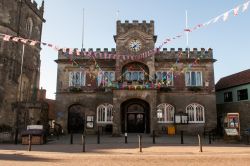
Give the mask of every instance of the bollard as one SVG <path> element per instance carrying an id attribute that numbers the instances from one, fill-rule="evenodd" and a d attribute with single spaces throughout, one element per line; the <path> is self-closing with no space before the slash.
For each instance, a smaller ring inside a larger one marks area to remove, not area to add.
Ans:
<path id="1" fill-rule="evenodd" d="M 155 130 L 153 130 L 153 144 L 155 144 Z"/>
<path id="2" fill-rule="evenodd" d="M 86 141 L 85 140 L 85 136 L 86 135 L 82 134 L 82 144 L 83 148 L 82 146 L 82 152 L 85 152 L 85 147 Z"/>
<path id="3" fill-rule="evenodd" d="M 97 139 L 97 144 L 100 144 L 100 131 L 98 126 Z"/>
<path id="4" fill-rule="evenodd" d="M 125 132 L 125 144 L 127 144 L 127 132 Z"/>
<path id="5" fill-rule="evenodd" d="M 28 144 L 28 151 L 31 151 L 31 147 L 32 141 L 31 143 L 32 139 L 31 141 L 32 137 L 30 134 L 29 136 L 28 140 L 29 138 L 28 142 L 29 146 Z"/>
<path id="6" fill-rule="evenodd" d="M 142 151 L 142 136 L 140 135 L 138 135 L 139 139 L 139 149 L 141 153 Z"/>
<path id="7" fill-rule="evenodd" d="M 17 144 L 18 144 L 18 129 L 16 127 L 15 134 L 14 143 Z"/>
<path id="8" fill-rule="evenodd" d="M 201 134 L 198 134 L 198 138 L 200 150 L 199 152 L 203 152 L 202 147 L 202 141 L 200 135 Z"/>
<path id="9" fill-rule="evenodd" d="M 211 132 L 209 132 L 209 144 L 211 144 Z"/>
<path id="10" fill-rule="evenodd" d="M 70 144 L 73 144 L 73 133 L 71 131 L 70 140 Z"/>
<path id="11" fill-rule="evenodd" d="M 184 144 L 183 135 L 183 130 L 181 130 L 181 144 Z"/>

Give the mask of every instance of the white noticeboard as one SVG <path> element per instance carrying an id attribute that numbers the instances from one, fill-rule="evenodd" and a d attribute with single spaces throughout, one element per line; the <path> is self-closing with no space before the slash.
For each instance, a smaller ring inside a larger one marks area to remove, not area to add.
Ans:
<path id="1" fill-rule="evenodd" d="M 239 134 L 236 128 L 231 128 L 233 129 L 228 128 L 226 129 L 225 130 L 226 134 L 229 136 L 238 136 Z"/>
<path id="2" fill-rule="evenodd" d="M 175 123 L 181 123 L 181 116 L 175 116 Z"/>
<path id="3" fill-rule="evenodd" d="M 28 125 L 27 128 L 27 130 L 34 129 L 42 130 L 43 129 L 43 125 Z"/>

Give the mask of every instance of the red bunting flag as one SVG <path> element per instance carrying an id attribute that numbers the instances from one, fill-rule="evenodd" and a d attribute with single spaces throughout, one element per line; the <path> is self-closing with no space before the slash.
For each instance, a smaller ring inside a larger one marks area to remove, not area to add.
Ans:
<path id="1" fill-rule="evenodd" d="M 188 32 L 192 32 L 191 31 L 190 29 L 184 29 L 184 31 Z"/>
<path id="2" fill-rule="evenodd" d="M 233 9 L 234 15 L 235 16 L 237 16 L 239 11 L 239 7 L 240 8 L 238 5 L 237 7 Z"/>

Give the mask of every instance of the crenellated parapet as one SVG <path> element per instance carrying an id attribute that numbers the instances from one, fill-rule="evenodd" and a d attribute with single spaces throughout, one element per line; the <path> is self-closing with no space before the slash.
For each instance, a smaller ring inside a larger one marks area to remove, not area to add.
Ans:
<path id="1" fill-rule="evenodd" d="M 199 50 L 196 48 L 191 49 L 189 48 L 184 49 L 180 48 L 176 49 L 171 47 L 169 51 L 167 48 L 163 48 L 162 50 L 157 52 L 156 57 L 158 59 L 189 59 L 187 58 L 194 59 L 198 59 L 196 58 L 205 59 L 213 59 L 213 50 L 210 48 L 206 50 L 205 48 L 200 48 Z"/>
<path id="2" fill-rule="evenodd" d="M 181 60 L 182 59 L 191 59 L 189 60 L 196 59 L 209 59 L 213 60 L 213 50 L 210 48 L 207 50 L 203 48 L 200 49 L 194 48 L 192 50 L 188 48 L 184 49 L 180 48 L 176 49 L 171 47 L 169 51 L 167 48 L 162 48 L 164 49 L 159 51 L 156 49 L 149 52 L 142 53 L 141 55 L 118 55 L 115 48 L 108 49 L 108 48 L 101 49 L 96 47 L 95 51 L 93 48 L 85 49 L 87 48 L 79 49 L 69 49 L 63 48 L 65 49 L 60 49 L 58 55 L 58 59 L 66 59 L 70 58 L 77 59 L 89 59 L 87 58 L 93 57 L 97 59 L 115 59 L 119 58 L 123 59 L 138 60 L 149 57 L 155 55 L 155 59 L 160 61 L 163 60 L 167 60 L 174 61 L 177 59 Z"/>
<path id="3" fill-rule="evenodd" d="M 102 48 L 95 48 L 97 49 L 90 48 L 86 49 L 86 48 L 79 49 L 75 48 L 76 49 L 60 49 L 58 53 L 58 59 L 66 59 L 71 58 L 84 59 L 88 58 L 87 59 L 92 56 L 93 58 L 93 56 L 97 59 L 116 59 L 112 56 L 116 55 L 116 49 L 114 48 L 109 48 L 111 49 L 106 48 L 100 49 Z"/>
<path id="4" fill-rule="evenodd" d="M 43 19 L 44 9 L 44 1 L 42 1 L 42 3 L 40 7 L 38 7 L 38 5 L 36 1 L 34 0 L 24 0 L 27 5 L 42 19 Z"/>
<path id="5" fill-rule="evenodd" d="M 117 33 L 115 34 L 121 34 L 121 35 L 126 33 L 132 29 L 135 30 L 139 30 L 145 33 L 150 35 L 154 35 L 154 21 L 147 22 L 144 20 L 141 22 L 137 21 L 139 20 L 134 20 L 131 22 L 130 23 L 127 19 L 125 22 L 122 23 L 119 19 L 116 23 L 117 25 Z"/>

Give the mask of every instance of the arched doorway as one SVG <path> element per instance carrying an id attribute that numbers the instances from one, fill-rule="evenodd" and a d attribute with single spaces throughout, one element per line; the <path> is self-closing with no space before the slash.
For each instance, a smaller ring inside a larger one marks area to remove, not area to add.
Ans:
<path id="1" fill-rule="evenodd" d="M 68 114 L 68 132 L 71 133 L 71 132 L 74 133 L 82 133 L 84 130 L 85 118 L 85 114 L 84 107 L 82 105 L 76 104 L 78 105 L 73 105 L 69 107 Z"/>
<path id="2" fill-rule="evenodd" d="M 121 106 L 121 122 L 122 132 L 137 133 L 149 133 L 150 131 L 150 116 L 149 112 L 150 108 L 149 105 L 146 101 L 139 99 L 132 99 L 125 101 Z"/>

